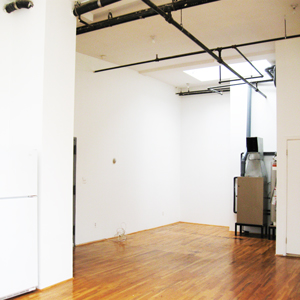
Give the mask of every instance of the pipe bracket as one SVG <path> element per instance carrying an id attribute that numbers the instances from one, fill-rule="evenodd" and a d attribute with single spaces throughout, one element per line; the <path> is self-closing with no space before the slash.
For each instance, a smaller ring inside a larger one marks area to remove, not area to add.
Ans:
<path id="1" fill-rule="evenodd" d="M 172 23 L 173 22 L 173 18 L 171 12 L 169 12 L 166 14 L 166 18 L 165 18 L 168 23 Z"/>

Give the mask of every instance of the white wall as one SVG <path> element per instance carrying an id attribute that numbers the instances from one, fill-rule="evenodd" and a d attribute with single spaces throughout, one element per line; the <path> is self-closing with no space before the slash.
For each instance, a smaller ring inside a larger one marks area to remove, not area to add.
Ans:
<path id="1" fill-rule="evenodd" d="M 1 41 L 0 80 L 1 84 L 0 95 L 0 147 L 22 147 L 38 149 L 39 161 L 39 188 L 38 192 L 39 212 L 39 289 L 72 277 L 72 151 L 75 57 L 76 19 L 72 14 L 72 3 L 68 0 L 60 0 L 50 1 L 43 0 L 34 2 L 34 7 L 28 10 L 22 9 L 9 14 L 0 10 L 0 23 L 1 27 L 0 36 Z M 0 0 L 0 6 L 4 7 L 8 2 L 4 0 Z M 56 46 L 63 44 L 63 48 Z"/>
<path id="2" fill-rule="evenodd" d="M 278 202 L 277 213 L 277 230 L 276 253 L 286 255 L 286 216 L 287 212 L 286 208 L 287 204 L 287 200 L 286 196 L 287 192 L 287 162 L 286 157 L 287 139 L 291 137 L 300 137 L 300 116 L 299 93 L 298 89 L 300 74 L 300 61 L 299 57 L 300 47 L 300 38 L 281 41 L 276 43 L 276 61 L 277 83 L 277 100 L 278 104 L 277 121 L 278 131 L 277 135 L 278 153 L 278 179 L 277 198 Z"/>
<path id="3" fill-rule="evenodd" d="M 229 222 L 229 215 L 231 210 L 230 193 L 232 185 L 232 180 L 230 177 L 230 151 L 230 93 L 226 93 L 222 96 L 215 94 L 196 96 L 182 97 L 182 101 L 181 156 L 181 199 L 182 221 L 218 225 L 228 226 Z"/>
<path id="4" fill-rule="evenodd" d="M 229 226 L 233 231 L 237 216 L 233 212 L 233 177 L 240 175 L 240 154 L 246 150 L 246 126 L 248 85 L 231 87 L 231 92 L 222 96 L 214 94 L 182 98 L 181 161 L 181 201 L 182 221 L 218 225 Z M 258 136 L 263 138 L 265 151 L 276 151 L 276 90 L 273 83 L 260 85 L 259 89 L 268 96 L 267 100 L 253 90 L 252 115 L 252 136 Z"/>
<path id="5" fill-rule="evenodd" d="M 77 185 L 76 244 L 88 242 L 114 236 L 119 227 L 124 226 L 127 233 L 133 232 L 175 222 L 180 220 L 180 176 L 179 172 L 180 164 L 180 101 L 172 87 L 127 69 L 94 74 L 93 70 L 111 66 L 105 62 L 77 53 L 76 88 L 75 119 L 75 135 L 77 139 Z M 116 163 L 112 162 L 115 157 Z"/>
<path id="6" fill-rule="evenodd" d="M 177 98 L 174 94 L 173 88 L 128 70 L 124 70 L 94 74 L 93 70 L 104 68 L 110 65 L 99 60 L 78 54 L 77 59 L 75 121 L 75 134 L 78 140 L 76 242 L 78 244 L 113 236 L 118 228 L 125 222 L 127 232 L 132 232 L 181 220 L 181 221 L 228 226 L 233 230 L 235 221 L 233 210 L 233 177 L 240 175 L 240 153 L 246 150 L 246 115 L 248 86 L 233 87 L 231 92 L 222 96 L 215 94 Z M 271 83 L 260 86 L 261 90 L 268 95 L 267 100 L 253 91 L 252 124 L 252 133 L 264 139 L 265 151 L 276 151 L 276 106 L 275 87 Z M 117 164 L 112 163 L 113 157 L 117 160 Z"/>
<path id="7" fill-rule="evenodd" d="M 43 1 L 35 5 L 34 9 L 16 11 L 10 14 L 6 13 L 3 9 L 0 10 L 0 23 L 1 27 L 0 34 L 1 43 L 0 52 L 1 56 L 0 65 L 0 80 L 1 84 L 0 93 L 0 139 L 1 147 L 20 146 L 37 148 L 39 143 L 38 137 L 41 131 L 40 121 L 41 101 L 43 94 L 43 64 L 44 58 L 45 28 L 43 23 L 45 16 L 45 2 Z M 0 0 L 0 6 L 3 8 L 8 2 L 4 0 Z"/>
<path id="8" fill-rule="evenodd" d="M 263 137 L 263 142 L 264 152 L 272 152 L 276 151 L 277 147 L 277 110 L 276 89 L 273 82 L 269 83 L 260 84 L 259 88 L 263 93 L 267 95 L 267 100 L 258 93 L 252 90 L 252 114 L 251 131 L 251 135 L 255 137 Z"/>
<path id="9" fill-rule="evenodd" d="M 45 30 L 44 68 L 43 79 L 42 128 L 40 160 L 39 173 L 40 171 L 39 189 L 39 274 L 40 278 L 39 283 L 40 288 L 46 287 L 73 277 L 73 245 L 72 238 L 73 226 L 72 217 L 73 197 L 72 193 L 73 179 L 73 148 L 74 114 L 75 60 L 76 36 L 76 18 L 72 15 L 73 5 L 72 1 L 51 0 L 46 2 Z"/>

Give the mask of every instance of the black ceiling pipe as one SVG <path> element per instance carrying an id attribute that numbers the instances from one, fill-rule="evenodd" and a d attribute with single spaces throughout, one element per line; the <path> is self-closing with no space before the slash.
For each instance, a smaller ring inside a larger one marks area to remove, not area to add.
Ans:
<path id="1" fill-rule="evenodd" d="M 171 13 L 166 13 L 163 11 L 149 0 L 141 0 L 145 3 L 163 17 L 164 17 L 167 22 L 171 24 L 179 30 L 190 39 L 204 50 L 219 63 L 223 65 L 225 67 L 244 82 L 245 83 L 247 84 L 257 92 L 263 96 L 263 97 L 267 98 L 265 94 L 261 92 L 258 88 L 248 81 L 237 72 L 233 69 L 218 56 L 206 46 L 195 37 L 182 26 L 173 19 Z"/>
<path id="2" fill-rule="evenodd" d="M 206 94 L 220 92 L 218 93 L 230 92 L 230 87 L 233 86 L 239 85 L 243 85 L 246 83 L 242 82 L 244 83 L 240 83 L 225 85 L 218 86 L 212 87 L 207 88 L 209 89 L 203 90 L 188 91 L 184 92 L 182 91 L 176 94 L 180 96 L 185 96 L 202 94 Z M 253 83 L 257 85 L 261 83 L 265 83 L 274 81 L 271 79 L 267 79 L 269 80 L 263 80 L 252 82 Z"/>
<path id="3" fill-rule="evenodd" d="M 143 19 L 154 16 L 159 14 L 151 8 L 145 9 L 120 16 L 101 21 L 89 24 L 86 26 L 82 26 L 77 28 L 77 35 L 113 26 L 137 20 Z M 219 1 L 220 0 L 179 0 L 171 3 L 159 6 L 159 8 L 166 12 L 176 11 L 179 10 L 207 3 Z"/>
<path id="4" fill-rule="evenodd" d="M 118 69 L 132 66 L 150 63 L 162 61 L 175 59 L 189 56 L 198 55 L 206 53 L 206 51 L 201 50 L 203 51 L 199 51 L 181 54 L 165 57 L 159 58 L 156 54 L 156 58 L 151 60 L 144 61 L 127 64 L 114 67 L 96 70 L 93 72 L 96 73 L 101 72 Z M 243 47 L 265 43 L 277 41 L 285 39 L 289 39 L 296 38 L 300 37 L 300 35 L 292 35 L 294 36 L 290 36 L 272 39 L 258 41 L 241 44 L 237 45 L 221 47 L 210 49 L 212 51 L 231 49 L 233 49 L 239 47 Z M 256 77 L 245 78 L 248 79 L 252 79 L 261 78 L 261 75 Z M 233 79 L 235 80 L 230 80 L 226 82 L 236 81 L 241 80 L 239 79 Z M 222 83 L 223 83 L 227 81 L 222 81 Z M 277 72 L 274 72 L 274 76 L 275 74 Z M 273 76 L 270 73 L 271 77 Z M 268 72 L 267 69 L 266 72 Z"/>
<path id="5" fill-rule="evenodd" d="M 225 92 L 230 92 L 230 88 L 227 88 L 223 89 L 218 89 L 220 90 L 214 89 L 198 90 L 193 91 L 189 91 L 176 93 L 177 95 L 182 96 L 200 95 L 203 94 L 213 94 L 217 93 L 221 94 Z"/>
<path id="6" fill-rule="evenodd" d="M 253 79 L 262 78 L 264 77 L 262 73 L 258 70 L 246 56 L 238 49 L 236 45 L 232 48 L 235 49 L 248 63 L 259 75 L 257 76 L 244 77 L 246 78 L 244 79 Z M 221 74 L 220 72 L 220 77 L 219 84 L 229 82 L 235 81 L 239 81 L 241 79 L 236 79 L 222 80 L 221 78 Z"/>
<path id="7" fill-rule="evenodd" d="M 224 85 L 216 86 L 208 88 L 210 89 L 214 89 L 223 88 L 235 86 L 247 84 L 245 82 L 241 82 L 239 83 L 232 83 Z M 259 84 L 264 83 L 271 82 L 274 80 L 270 79 L 268 79 L 264 80 L 252 81 L 251 83 L 256 85 L 257 86 Z"/>
<path id="8" fill-rule="evenodd" d="M 265 69 L 266 72 L 270 75 L 274 82 L 275 87 L 276 85 L 276 67 L 274 64 L 273 66 Z"/>
<path id="9" fill-rule="evenodd" d="M 5 4 L 4 10 L 8 13 L 10 13 L 16 10 L 24 8 L 28 9 L 34 6 L 32 1 L 17 1 L 10 3 L 6 5 Z"/>
<path id="10" fill-rule="evenodd" d="M 91 11 L 114 3 L 119 1 L 121 0 L 94 0 L 82 5 L 76 5 L 73 11 L 73 13 L 75 16 L 79 16 L 83 14 Z"/>

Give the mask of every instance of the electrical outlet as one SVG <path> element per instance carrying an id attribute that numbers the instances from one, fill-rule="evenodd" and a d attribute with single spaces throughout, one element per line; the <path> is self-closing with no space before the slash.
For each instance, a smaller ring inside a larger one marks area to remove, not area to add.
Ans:
<path id="1" fill-rule="evenodd" d="M 96 228 L 97 227 L 97 223 L 94 223 L 94 227 Z"/>
<path id="2" fill-rule="evenodd" d="M 164 216 L 164 210 L 162 213 L 162 216 Z"/>

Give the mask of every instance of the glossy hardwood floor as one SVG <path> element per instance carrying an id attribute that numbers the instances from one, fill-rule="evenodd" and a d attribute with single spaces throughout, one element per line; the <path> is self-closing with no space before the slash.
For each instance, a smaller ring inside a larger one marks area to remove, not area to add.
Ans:
<path id="1" fill-rule="evenodd" d="M 124 243 L 113 240 L 108 240 L 76 247 L 74 251 L 74 279 L 43 290 L 31 293 L 17 298 L 18 300 L 37 299 L 46 300 L 51 299 L 60 300 L 77 299 L 81 300 L 98 299 L 110 300 L 115 299 L 137 299 L 141 300 L 154 299 L 180 300 L 221 299 L 231 300 L 236 299 L 277 299 L 300 299 L 300 259 L 296 258 L 275 256 L 275 242 L 265 239 L 235 236 L 233 232 L 229 232 L 228 228 L 213 226 L 181 223 L 171 225 L 129 235 Z"/>

